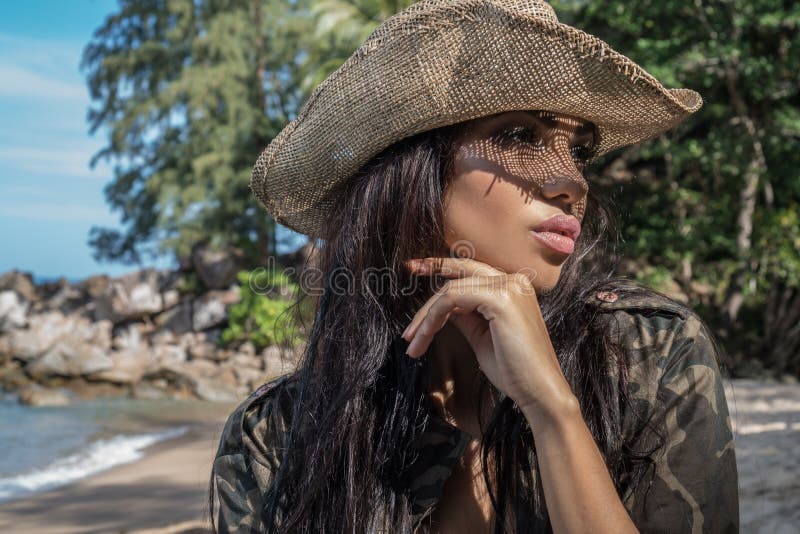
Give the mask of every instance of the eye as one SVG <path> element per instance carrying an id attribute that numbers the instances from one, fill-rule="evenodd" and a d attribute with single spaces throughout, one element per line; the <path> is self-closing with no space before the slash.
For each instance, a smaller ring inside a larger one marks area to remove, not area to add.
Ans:
<path id="1" fill-rule="evenodd" d="M 494 141 L 501 146 L 507 147 L 520 146 L 532 146 L 537 149 L 543 149 L 543 144 L 541 138 L 537 132 L 536 128 L 528 126 L 514 126 L 502 130 L 493 136 Z"/>
<path id="2" fill-rule="evenodd" d="M 580 165 L 585 166 L 592 157 L 594 151 L 592 145 L 576 145 L 571 149 L 574 160 Z"/>

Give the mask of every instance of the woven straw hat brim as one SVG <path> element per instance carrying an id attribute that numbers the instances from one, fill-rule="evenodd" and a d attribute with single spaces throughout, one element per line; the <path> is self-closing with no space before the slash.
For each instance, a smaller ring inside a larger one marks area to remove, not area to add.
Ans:
<path id="1" fill-rule="evenodd" d="M 295 117 L 262 152 L 253 168 L 250 188 L 278 223 L 315 238 L 328 214 L 337 207 L 337 197 L 329 193 L 352 175 L 375 155 L 397 141 L 423 131 L 505 111 L 544 109 L 584 118 L 596 124 L 599 136 L 594 160 L 615 149 L 657 137 L 701 108 L 702 96 L 690 89 L 666 89 L 654 76 L 595 36 L 558 21 L 550 5 L 538 0 L 423 0 L 387 19 L 338 69 L 329 75 L 312 93 Z"/>

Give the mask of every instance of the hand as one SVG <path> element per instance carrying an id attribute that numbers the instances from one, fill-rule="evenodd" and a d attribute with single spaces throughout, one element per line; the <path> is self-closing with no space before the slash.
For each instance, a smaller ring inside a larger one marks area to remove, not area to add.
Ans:
<path id="1" fill-rule="evenodd" d="M 476 260 L 460 258 L 443 258 L 441 269 L 436 270 L 433 257 L 420 260 L 410 260 L 405 263 L 412 273 L 424 275 L 436 274 L 449 278 L 415 315 L 401 337 L 411 342 L 406 353 L 411 357 L 419 357 L 427 350 L 435 334 L 449 321 L 455 325 L 469 343 L 485 376 L 503 393 L 514 400 L 520 408 L 539 410 L 550 407 L 557 412 L 559 403 L 574 397 L 561 369 L 549 337 L 534 288 L 528 276 L 522 273 L 508 274 Z"/>

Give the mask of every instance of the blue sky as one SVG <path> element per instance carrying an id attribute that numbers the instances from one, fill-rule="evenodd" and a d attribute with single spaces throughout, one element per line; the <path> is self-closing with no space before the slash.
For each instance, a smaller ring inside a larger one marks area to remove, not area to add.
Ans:
<path id="1" fill-rule="evenodd" d="M 79 68 L 82 51 L 106 16 L 116 10 L 116 0 L 26 0 L 0 3 L 0 251 L 0 273 L 14 268 L 33 273 L 38 280 L 63 276 L 75 280 L 100 272 L 116 275 L 136 269 L 132 266 L 94 262 L 87 241 L 91 226 L 117 226 L 119 217 L 104 203 L 103 188 L 113 177 L 109 166 L 101 163 L 91 170 L 88 161 L 105 143 L 103 130 L 89 136 L 86 115 L 90 102 L 84 77 Z M 167 268 L 172 263 L 165 259 L 156 265 Z"/>
<path id="2" fill-rule="evenodd" d="M 87 242 L 91 225 L 115 226 L 119 220 L 106 206 L 102 190 L 111 177 L 109 166 L 99 165 L 91 171 L 88 164 L 91 157 L 104 143 L 102 131 L 90 138 L 86 116 L 89 100 L 85 80 L 79 69 L 82 50 L 95 29 L 116 6 L 115 0 L 27 0 L 23 2 L 6 2 L 0 10 L 0 169 L 0 273 L 15 268 L 32 272 L 38 278 L 67 277 L 74 280 L 98 272 L 118 274 L 132 270 L 131 266 L 95 263 Z"/>

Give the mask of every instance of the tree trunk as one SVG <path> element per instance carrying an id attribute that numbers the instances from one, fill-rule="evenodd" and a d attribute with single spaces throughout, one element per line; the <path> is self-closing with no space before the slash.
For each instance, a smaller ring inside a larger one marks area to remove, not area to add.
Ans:
<path id="1" fill-rule="evenodd" d="M 766 174 L 767 166 L 762 146 L 753 119 L 749 116 L 746 105 L 736 88 L 738 76 L 734 65 L 730 65 L 726 70 L 726 79 L 728 91 L 739 122 L 743 124 L 752 142 L 753 155 L 744 175 L 744 183 L 740 195 L 740 205 L 737 220 L 737 245 L 738 265 L 729 285 L 724 305 L 725 319 L 730 327 L 736 322 L 739 311 L 744 301 L 743 291 L 750 262 L 751 250 L 751 239 L 753 227 L 753 216 L 755 211 L 758 188 L 760 178 Z"/>

